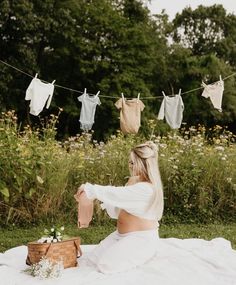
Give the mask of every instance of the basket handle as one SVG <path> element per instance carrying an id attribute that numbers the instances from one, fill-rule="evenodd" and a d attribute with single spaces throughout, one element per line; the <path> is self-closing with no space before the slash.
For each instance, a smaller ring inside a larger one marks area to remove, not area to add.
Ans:
<path id="1" fill-rule="evenodd" d="M 32 263 L 28 254 L 26 260 L 26 265 L 31 265 Z"/>
<path id="2" fill-rule="evenodd" d="M 83 256 L 82 255 L 82 251 L 80 247 L 79 242 L 75 240 L 74 243 L 75 246 L 78 254 L 79 251 L 80 256 L 79 257 Z"/>
<path id="3" fill-rule="evenodd" d="M 29 254 L 28 253 L 26 260 L 26 264 L 28 265 L 32 265 L 32 262 L 31 262 Z M 51 242 L 50 244 L 46 251 L 45 256 L 47 257 L 48 252 L 51 246 Z"/>
<path id="4" fill-rule="evenodd" d="M 45 253 L 45 257 L 47 257 L 47 255 L 52 244 L 53 243 L 50 243 L 48 248 L 47 249 Z"/>

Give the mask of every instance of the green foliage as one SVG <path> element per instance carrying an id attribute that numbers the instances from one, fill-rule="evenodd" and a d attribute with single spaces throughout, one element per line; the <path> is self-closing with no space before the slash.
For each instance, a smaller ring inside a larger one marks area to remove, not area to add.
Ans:
<path id="1" fill-rule="evenodd" d="M 17 118 L 13 112 L 3 113 L 0 123 L 0 139 L 1 143 L 0 154 L 0 224 L 19 224 L 43 221 L 54 223 L 76 220 L 77 210 L 76 202 L 73 196 L 79 185 L 87 181 L 94 183 L 105 185 L 111 184 L 116 186 L 125 184 L 129 175 L 127 162 L 130 149 L 138 143 L 151 139 L 159 145 L 159 161 L 165 196 L 165 210 L 163 222 L 173 218 L 178 221 L 190 222 L 211 222 L 216 219 L 223 220 L 233 220 L 236 207 L 236 174 L 235 167 L 236 159 L 235 136 L 229 131 L 218 126 L 208 131 L 203 127 L 184 129 L 179 133 L 173 131 L 161 136 L 154 121 L 148 121 L 146 136 L 124 135 L 119 132 L 108 139 L 105 143 L 92 140 L 92 134 L 86 133 L 73 137 L 62 143 L 55 140 L 55 125 L 58 118 L 53 116 L 44 129 L 39 132 L 28 127 L 21 133 L 17 128 Z M 99 224 L 108 223 L 108 216 L 99 206 L 97 201 L 93 223 Z"/>
<path id="2" fill-rule="evenodd" d="M 118 112 L 114 106 L 114 101 L 111 97 L 119 97 L 122 91 L 127 98 L 136 97 L 139 92 L 142 98 L 161 95 L 162 89 L 168 94 L 175 93 L 181 88 L 184 92 L 199 87 L 202 80 L 211 83 L 218 80 L 220 73 L 223 77 L 235 72 L 235 33 L 236 15 L 228 15 L 220 4 L 209 7 L 200 6 L 194 10 L 187 8 L 171 22 L 165 13 L 152 17 L 142 0 L 98 0 L 84 1 L 67 0 L 59 1 L 49 0 L 43 1 L 33 0 L 15 1 L 3 0 L 0 4 L 0 39 L 1 59 L 33 75 L 37 72 L 42 79 L 48 81 L 55 79 L 57 84 L 82 91 L 87 88 L 88 92 L 95 93 L 99 90 L 106 96 L 96 113 L 93 138 L 101 141 L 115 134 L 118 125 Z M 233 129 L 236 116 L 235 78 L 226 80 L 223 102 L 223 114 L 216 112 L 208 101 L 200 97 L 201 89 L 184 97 L 185 107 L 184 120 L 189 125 L 200 123 L 209 126 L 217 124 L 228 125 Z M 29 77 L 1 64 L 0 75 L 0 111 L 16 110 L 21 126 L 33 125 L 34 118 L 29 114 L 28 107 L 24 100 L 25 91 L 31 81 Z M 78 120 L 81 106 L 77 99 L 78 94 L 57 87 L 49 112 L 56 115 L 58 107 L 63 107 L 64 111 L 59 123 L 58 138 L 65 138 L 80 133 Z M 142 114 L 144 135 L 147 121 L 156 117 L 160 104 L 159 100 L 145 100 L 146 108 Z M 49 114 L 45 110 L 40 116 L 45 118 Z"/>

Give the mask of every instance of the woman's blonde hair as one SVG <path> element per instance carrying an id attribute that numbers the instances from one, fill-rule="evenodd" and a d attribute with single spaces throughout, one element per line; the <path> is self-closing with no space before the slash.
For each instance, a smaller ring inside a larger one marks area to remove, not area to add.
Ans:
<path id="1" fill-rule="evenodd" d="M 154 186 L 155 194 L 151 208 L 152 207 L 156 207 L 157 211 L 157 217 L 159 221 L 162 217 L 164 205 L 163 192 L 163 188 L 159 169 L 158 162 L 158 150 L 157 145 L 150 141 L 148 141 L 143 144 L 138 145 L 131 150 L 131 157 L 133 165 L 132 170 L 132 175 L 136 176 L 140 176 L 142 180 L 150 182 Z"/>

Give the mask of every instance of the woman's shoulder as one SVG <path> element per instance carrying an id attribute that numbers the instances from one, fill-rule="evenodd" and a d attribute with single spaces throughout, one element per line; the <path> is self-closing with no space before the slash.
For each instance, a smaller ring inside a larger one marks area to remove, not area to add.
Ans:
<path id="1" fill-rule="evenodd" d="M 137 182 L 137 183 L 133 185 L 138 190 L 142 190 L 146 192 L 147 193 L 148 193 L 152 194 L 154 190 L 154 188 L 152 184 L 153 183 L 151 183 L 147 181 L 141 181 Z"/>
<path id="2" fill-rule="evenodd" d="M 139 184 L 145 187 L 152 188 L 153 188 L 153 184 L 151 182 L 145 181 L 141 181 L 136 183 Z"/>

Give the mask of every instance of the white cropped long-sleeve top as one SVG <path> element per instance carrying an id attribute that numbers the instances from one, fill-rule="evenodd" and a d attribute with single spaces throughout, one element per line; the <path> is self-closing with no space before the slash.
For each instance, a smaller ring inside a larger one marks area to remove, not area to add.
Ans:
<path id="1" fill-rule="evenodd" d="M 146 182 L 140 182 L 133 185 L 125 186 L 121 187 L 109 186 L 103 186 L 95 184 L 86 183 L 84 189 L 88 198 L 91 199 L 97 199 L 103 202 L 102 208 L 105 209 L 110 217 L 117 219 L 120 211 L 122 209 L 131 214 L 141 218 L 152 220 L 157 220 L 157 211 L 155 207 L 151 207 L 154 197 L 154 189 L 150 183 Z"/>

